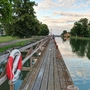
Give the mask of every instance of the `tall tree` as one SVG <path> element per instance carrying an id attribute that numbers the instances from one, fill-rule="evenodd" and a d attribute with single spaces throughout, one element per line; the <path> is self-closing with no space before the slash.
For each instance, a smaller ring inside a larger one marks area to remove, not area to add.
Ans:
<path id="1" fill-rule="evenodd" d="M 5 30 L 7 35 L 17 36 L 21 38 L 26 37 L 30 37 L 31 35 L 35 35 L 39 34 L 38 32 L 40 32 L 40 35 L 42 34 L 44 35 L 48 34 L 49 31 L 47 25 L 40 24 L 40 23 L 37 19 L 35 15 L 35 12 L 33 7 L 36 5 L 34 1 L 26 0 L 0 0 L 0 6 L 1 4 L 0 9 L 0 23 L 1 21 L 3 28 L 4 26 L 4 30 Z M 40 28 L 42 27 L 43 29 Z"/>
<path id="2" fill-rule="evenodd" d="M 34 5 L 36 5 L 35 2 L 30 2 L 30 0 L 15 0 L 13 4 L 13 21 L 11 26 L 12 28 L 8 30 L 9 29 L 6 30 L 7 34 L 13 33 L 12 34 L 12 36 L 16 36 L 16 35 L 21 38 L 26 37 L 30 37 L 32 35 L 33 29 L 33 23 L 34 23 L 36 19 L 35 12 L 33 8 Z"/>
<path id="3" fill-rule="evenodd" d="M 47 25 L 46 24 L 42 24 L 41 22 L 40 26 L 40 30 L 38 34 L 41 35 L 48 35 L 49 34 L 49 30 Z"/>
<path id="4" fill-rule="evenodd" d="M 82 18 L 77 22 L 75 22 L 73 27 L 72 28 L 70 32 L 72 34 L 70 35 L 83 37 L 88 37 L 89 36 L 88 31 L 88 19 L 86 18 Z"/>

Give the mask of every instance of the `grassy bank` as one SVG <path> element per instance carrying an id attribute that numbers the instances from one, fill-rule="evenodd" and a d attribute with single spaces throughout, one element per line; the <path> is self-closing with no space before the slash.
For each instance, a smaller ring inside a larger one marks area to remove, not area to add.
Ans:
<path id="1" fill-rule="evenodd" d="M 19 39 L 17 37 L 5 36 L 0 36 L 0 43 L 1 43 L 14 40 Z"/>
<path id="2" fill-rule="evenodd" d="M 23 45 L 27 45 L 25 44 L 31 41 L 30 40 L 26 40 L 26 41 L 17 42 L 17 43 L 11 45 L 5 46 L 1 48 L 0 47 L 0 52 L 6 51 L 7 50 L 11 48 L 20 47 L 25 46 Z"/>
<path id="3" fill-rule="evenodd" d="M 76 37 L 72 36 L 69 38 L 74 39 L 79 39 L 86 40 L 90 40 L 90 38 L 84 37 Z"/>
<path id="4" fill-rule="evenodd" d="M 0 52 L 3 52 L 11 48 L 20 47 L 27 45 L 29 43 L 35 42 L 36 41 L 42 39 L 42 37 L 34 37 L 32 38 L 27 39 L 29 40 L 25 40 L 17 42 L 16 42 L 13 44 L 6 46 L 2 46 L 4 47 L 0 48 Z M 10 37 L 10 39 L 6 39 L 6 41 L 7 41 L 16 40 Z"/>

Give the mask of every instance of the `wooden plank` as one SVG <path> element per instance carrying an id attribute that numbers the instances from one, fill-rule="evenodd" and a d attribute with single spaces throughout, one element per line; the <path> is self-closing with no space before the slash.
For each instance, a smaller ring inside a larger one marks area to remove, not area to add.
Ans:
<path id="1" fill-rule="evenodd" d="M 50 65 L 49 77 L 48 86 L 48 90 L 54 90 L 54 85 L 53 81 L 54 83 L 53 78 L 53 51 L 52 42 L 51 45 L 51 54 L 50 58 L 51 56 Z"/>
<path id="2" fill-rule="evenodd" d="M 7 79 L 6 75 L 5 75 L 1 78 L 0 79 L 0 85 Z"/>
<path id="3" fill-rule="evenodd" d="M 31 67 L 22 67 L 22 70 L 25 71 L 30 71 Z"/>
<path id="4" fill-rule="evenodd" d="M 2 61 L 7 61 L 7 59 L 9 55 L 9 53 L 7 54 L 3 54 L 5 55 L 0 56 L 0 63 L 4 62 Z"/>
<path id="5" fill-rule="evenodd" d="M 33 87 L 33 90 L 40 90 L 40 87 L 42 80 L 45 68 L 47 60 L 48 52 L 47 53 L 44 60 L 42 64 L 39 72 L 38 73 L 35 83 Z"/>
<path id="6" fill-rule="evenodd" d="M 43 60 L 41 58 L 41 62 L 34 68 L 33 69 L 32 73 L 30 73 L 27 77 L 25 81 L 24 79 L 24 82 L 27 81 L 23 86 L 23 83 L 19 90 L 32 90 L 31 87 L 33 87 L 34 81 L 35 80 L 38 73 Z M 43 58 L 44 58 L 44 57 L 43 56 Z"/>
<path id="7" fill-rule="evenodd" d="M 45 42 L 36 49 L 28 56 L 22 61 L 22 65 L 23 64 L 29 59 L 33 56 L 33 54 L 37 52 L 48 40 L 45 41 Z"/>
<path id="8" fill-rule="evenodd" d="M 56 61 L 56 51 L 54 47 L 54 56 L 53 54 L 54 62 L 54 82 L 55 90 L 61 90 L 60 85 L 60 83 L 58 73 Z"/>
<path id="9" fill-rule="evenodd" d="M 49 54 L 48 52 L 47 62 L 44 75 L 43 78 L 41 86 L 41 89 L 39 90 L 47 90 L 47 85 L 48 87 L 47 83 L 48 85 L 48 75 L 49 71 L 50 59 L 50 52 L 52 51 L 48 50 Z"/>
<path id="10" fill-rule="evenodd" d="M 50 43 L 47 49 L 47 51 L 45 55 L 45 58 L 43 58 L 44 60 L 43 61 L 45 62 L 43 62 L 39 72 L 36 80 L 35 81 L 33 88 L 33 90 L 40 90 L 41 86 L 42 78 L 43 80 L 43 75 L 45 71 L 46 66 L 47 68 L 47 61 L 48 63 L 47 59 L 48 61 L 49 50 L 48 52 L 50 45 Z"/>
<path id="11" fill-rule="evenodd" d="M 43 55 L 43 57 L 42 56 L 41 60 L 38 65 L 34 68 L 32 72 L 28 78 L 26 84 L 21 86 L 19 90 L 32 90 L 34 83 L 39 71 L 41 66 L 43 62 L 43 58 L 46 58 L 45 57 L 45 55 Z M 46 54 L 48 47 L 47 48 L 44 54 L 45 54 Z M 23 86 L 24 86 L 24 87 L 23 88 Z"/>
<path id="12" fill-rule="evenodd" d="M 60 55 L 60 59 L 58 56 L 56 60 L 57 62 L 58 70 L 60 78 L 59 76 L 60 79 L 61 85 L 62 90 L 66 90 L 68 85 L 72 84 L 73 83 L 70 75 L 67 68 L 61 55 L 61 53 Z M 58 49 L 57 53 L 60 53 L 59 51 Z"/>
<path id="13" fill-rule="evenodd" d="M 67 85 L 66 87 L 66 82 L 65 81 L 61 81 L 61 87 L 62 89 L 66 89 Z"/>

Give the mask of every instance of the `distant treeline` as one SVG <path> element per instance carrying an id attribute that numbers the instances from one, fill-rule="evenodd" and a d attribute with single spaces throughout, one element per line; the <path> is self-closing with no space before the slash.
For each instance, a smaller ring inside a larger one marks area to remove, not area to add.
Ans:
<path id="1" fill-rule="evenodd" d="M 33 1 L 27 0 L 0 0 L 0 24 L 1 22 L 0 26 L 0 30 L 1 29 L 5 30 L 6 35 L 15 36 L 19 37 L 20 38 L 29 37 L 33 35 L 48 35 L 49 31 L 48 26 L 46 24 L 42 24 L 42 22 L 40 22 L 37 18 L 35 14 L 36 14 L 33 7 L 38 5 Z"/>
<path id="2" fill-rule="evenodd" d="M 79 21 L 75 22 L 73 26 L 70 31 L 71 32 L 67 32 L 67 30 L 63 30 L 62 34 L 60 35 L 63 36 L 68 33 L 69 34 L 71 35 L 69 36 L 82 37 L 90 37 L 90 21 L 86 18 L 81 18 Z"/>

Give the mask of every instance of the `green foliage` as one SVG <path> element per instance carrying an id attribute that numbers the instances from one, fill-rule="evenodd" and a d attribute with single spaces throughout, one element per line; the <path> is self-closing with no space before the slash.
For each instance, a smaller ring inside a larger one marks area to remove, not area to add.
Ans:
<path id="1" fill-rule="evenodd" d="M 9 23 L 11 19 L 12 15 L 12 5 L 7 1 L 9 0 L 0 0 L 0 16 L 1 14 L 0 19 L 1 23 L 6 24 L 4 23 Z"/>
<path id="2" fill-rule="evenodd" d="M 37 19 L 35 15 L 35 12 L 33 7 L 37 5 L 35 3 L 34 1 L 26 0 L 2 0 L 0 1 L 1 9 L 0 7 L 1 14 L 0 12 L 1 16 L 0 20 L 5 31 L 7 35 L 16 36 L 20 38 L 29 37 L 33 35 L 47 35 L 49 32 L 49 30 L 46 24 L 41 24 Z"/>
<path id="3" fill-rule="evenodd" d="M 45 24 L 41 24 L 40 27 L 39 35 L 48 35 L 49 34 L 49 30 L 47 25 Z"/>
<path id="4" fill-rule="evenodd" d="M 19 39 L 17 37 L 5 36 L 0 36 L 0 43 L 1 43 L 14 40 Z"/>
<path id="5" fill-rule="evenodd" d="M 65 29 L 61 35 L 62 36 L 64 36 L 65 33 L 66 35 L 67 31 Z"/>
<path id="6" fill-rule="evenodd" d="M 17 43 L 11 45 L 5 46 L 0 49 L 0 52 L 2 52 L 8 49 L 17 47 L 21 46 L 19 47 L 25 46 L 25 44 L 29 41 L 30 43 L 30 40 L 26 40 L 26 41 L 17 42 Z"/>
<path id="7" fill-rule="evenodd" d="M 77 22 L 75 22 L 73 27 L 72 28 L 70 32 L 71 35 L 73 36 L 86 37 L 90 36 L 89 32 L 89 28 L 88 19 L 86 18 L 82 18 Z"/>

